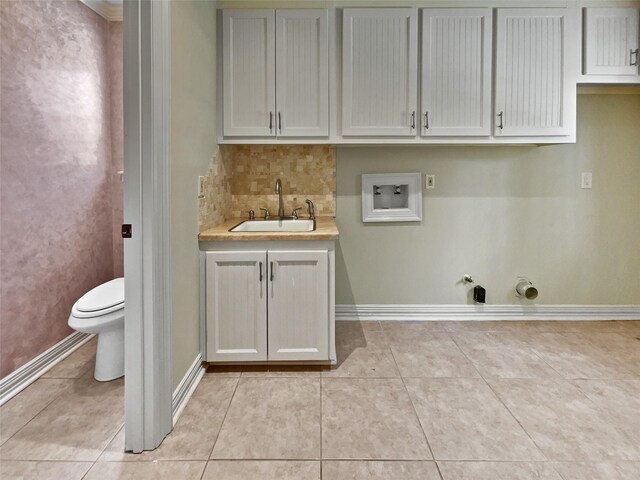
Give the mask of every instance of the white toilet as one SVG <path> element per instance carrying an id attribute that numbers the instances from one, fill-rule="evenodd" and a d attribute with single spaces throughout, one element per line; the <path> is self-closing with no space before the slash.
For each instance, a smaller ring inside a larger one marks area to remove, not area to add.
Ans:
<path id="1" fill-rule="evenodd" d="M 124 376 L 124 278 L 118 278 L 98 286 L 85 294 L 73 305 L 71 315 L 68 321 L 70 327 L 80 332 L 98 335 L 95 370 L 94 376 L 97 381 L 108 381 Z"/>

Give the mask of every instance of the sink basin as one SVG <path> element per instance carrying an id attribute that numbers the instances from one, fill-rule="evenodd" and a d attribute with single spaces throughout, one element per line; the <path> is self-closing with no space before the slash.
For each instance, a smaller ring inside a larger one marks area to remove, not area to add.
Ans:
<path id="1" fill-rule="evenodd" d="M 267 220 L 247 220 L 230 229 L 231 232 L 307 232 L 315 230 L 315 220 L 307 219 L 271 219 Z"/>

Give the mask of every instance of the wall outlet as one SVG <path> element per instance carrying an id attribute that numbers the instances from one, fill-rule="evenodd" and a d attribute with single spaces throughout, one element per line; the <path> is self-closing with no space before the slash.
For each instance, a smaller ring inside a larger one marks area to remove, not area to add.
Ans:
<path id="1" fill-rule="evenodd" d="M 434 189 L 435 187 L 435 175 L 431 174 L 426 174 L 425 179 L 425 188 L 428 189 Z"/>
<path id="2" fill-rule="evenodd" d="M 581 177 L 581 188 L 586 189 L 591 189 L 592 187 L 592 172 L 582 172 Z"/>
<path id="3" fill-rule="evenodd" d="M 197 191 L 197 197 L 199 198 L 203 198 L 204 196 L 204 176 L 199 176 L 198 178 Z"/>

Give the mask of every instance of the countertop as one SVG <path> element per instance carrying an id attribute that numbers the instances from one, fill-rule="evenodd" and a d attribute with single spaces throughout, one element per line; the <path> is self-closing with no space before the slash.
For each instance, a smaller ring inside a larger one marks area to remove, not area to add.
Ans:
<path id="1" fill-rule="evenodd" d="M 339 233 L 333 217 L 316 217 L 316 228 L 314 231 L 300 232 L 230 232 L 229 230 L 247 218 L 238 218 L 226 220 L 224 223 L 200 233 L 198 237 L 199 241 L 244 241 L 267 240 L 334 240 L 339 237 Z"/>

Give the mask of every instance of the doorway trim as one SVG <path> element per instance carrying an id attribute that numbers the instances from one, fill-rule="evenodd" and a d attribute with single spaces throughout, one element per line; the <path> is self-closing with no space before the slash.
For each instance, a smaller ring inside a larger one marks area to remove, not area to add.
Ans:
<path id="1" fill-rule="evenodd" d="M 124 1 L 123 30 L 124 70 L 124 222 L 132 225 L 132 237 L 126 239 L 124 248 L 125 266 L 125 450 L 134 452 L 155 449 L 172 429 L 171 280 L 169 186 L 170 42 L 170 3 L 145 0 Z"/>

